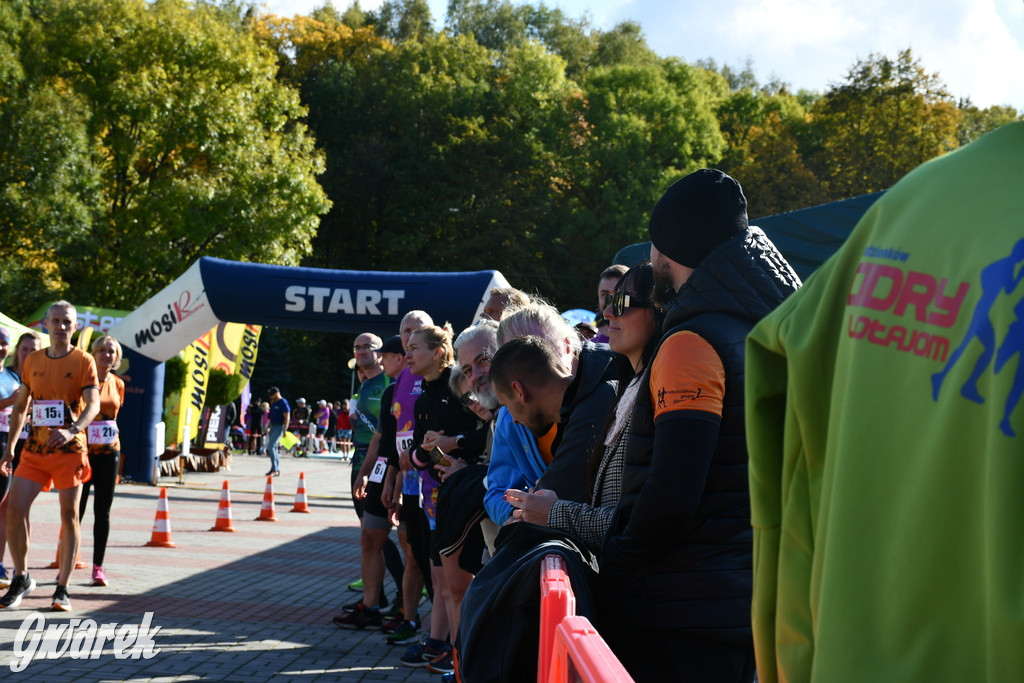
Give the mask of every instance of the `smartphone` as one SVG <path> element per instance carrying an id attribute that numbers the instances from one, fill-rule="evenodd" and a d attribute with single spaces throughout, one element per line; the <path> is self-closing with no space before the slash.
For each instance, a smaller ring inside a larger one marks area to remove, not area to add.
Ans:
<path id="1" fill-rule="evenodd" d="M 430 457 L 433 463 L 446 466 L 450 466 L 452 462 L 440 448 L 435 447 L 430 453 Z"/>

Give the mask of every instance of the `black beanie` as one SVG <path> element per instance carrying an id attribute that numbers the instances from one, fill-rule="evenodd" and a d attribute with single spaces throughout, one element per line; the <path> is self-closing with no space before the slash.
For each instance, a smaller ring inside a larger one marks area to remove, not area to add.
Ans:
<path id="1" fill-rule="evenodd" d="M 650 238 L 657 250 L 679 264 L 694 268 L 718 245 L 747 228 L 746 201 L 739 182 L 717 169 L 701 169 L 681 179 L 669 187 L 654 207 L 649 223 Z"/>

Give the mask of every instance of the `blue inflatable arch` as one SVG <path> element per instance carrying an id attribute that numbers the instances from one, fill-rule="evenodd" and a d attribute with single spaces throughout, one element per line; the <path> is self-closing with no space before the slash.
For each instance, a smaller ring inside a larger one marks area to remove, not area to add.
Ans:
<path id="1" fill-rule="evenodd" d="M 266 265 L 202 257 L 183 274 L 112 328 L 109 333 L 120 341 L 129 362 L 131 382 L 119 420 L 124 458 L 124 474 L 136 481 L 155 483 L 153 455 L 156 451 L 155 426 L 161 419 L 164 363 L 210 329 L 223 322 L 349 333 L 373 332 L 383 337 L 397 334 L 403 314 L 414 309 L 426 310 L 439 323 L 449 321 L 457 333 L 479 316 L 492 288 L 510 286 L 499 271 L 432 273 L 335 270 Z"/>

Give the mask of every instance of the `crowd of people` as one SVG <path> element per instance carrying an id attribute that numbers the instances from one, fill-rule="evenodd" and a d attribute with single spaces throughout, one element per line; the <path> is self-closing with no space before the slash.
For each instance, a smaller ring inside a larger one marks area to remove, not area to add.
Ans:
<path id="1" fill-rule="evenodd" d="M 573 327 L 543 298 L 513 289 L 492 290 L 479 321 L 457 334 L 422 310 L 408 312 L 395 336 L 383 341 L 368 332 L 355 340 L 356 364 L 365 374 L 354 416 L 353 497 L 362 517 L 362 595 L 333 619 L 343 629 L 382 629 L 388 644 L 409 646 L 395 657 L 400 663 L 453 677 L 457 665 L 463 680 L 521 680 L 535 675 L 539 549 L 563 554 L 577 579 L 578 612 L 590 617 L 635 680 L 751 681 L 755 670 L 751 629 L 752 549 L 742 386 L 744 340 L 754 324 L 800 286 L 800 280 L 761 230 L 747 225 L 745 198 L 736 180 L 707 168 L 672 185 L 653 210 L 651 261 L 595 273 L 601 317 L 596 330 Z M 432 599 L 429 622 L 419 622 L 420 585 Z M 386 569 L 400 588 L 394 602 L 382 594 Z M 392 528 L 397 526 L 403 557 L 386 546 Z"/>
<path id="2" fill-rule="evenodd" d="M 280 474 L 278 444 L 289 425 L 297 425 L 318 449 L 329 450 L 351 429 L 351 488 L 361 528 L 359 596 L 332 618 L 340 629 L 380 629 L 399 663 L 467 681 L 523 681 L 537 676 L 538 564 L 551 552 L 564 558 L 582 615 L 588 616 L 635 681 L 872 680 L 1008 680 L 1020 677 L 1019 532 L 1021 458 L 1014 416 L 1024 390 L 1024 313 L 1018 293 L 1024 280 L 1024 244 L 1019 227 L 997 219 L 1020 207 L 1020 198 L 992 189 L 983 170 L 1023 173 L 1024 124 L 1016 124 L 915 173 L 897 185 L 807 288 L 765 234 L 749 223 L 741 184 L 719 170 L 701 169 L 671 185 L 650 212 L 650 261 L 596 273 L 600 318 L 593 330 L 571 326 L 544 298 L 507 287 L 490 291 L 480 319 L 458 333 L 421 310 L 408 311 L 393 337 L 359 334 L 352 348 L 360 383 L 349 410 L 342 403 L 291 406 L 276 387 L 248 413 L 249 451 L 269 454 L 272 474 Z M 15 573 L 1 606 L 14 607 L 35 585 L 25 570 L 28 506 L 51 478 L 61 493 L 61 569 L 53 608 L 70 609 L 66 586 L 77 553 L 82 483 L 93 472 L 97 514 L 94 579 L 101 581 L 111 474 L 117 470 L 117 438 L 93 441 L 93 426 L 114 425 L 124 386 L 110 380 L 121 350 L 109 336 L 96 341 L 92 357 L 71 348 L 75 309 L 60 301 L 48 313 L 49 350 L 17 349 L 18 364 L 0 373 L 0 410 L 6 410 L 1 474 L 21 452 L 18 475 L 3 506 Z M 951 329 L 976 278 L 983 290 L 957 350 L 914 346 L 936 339 L 895 325 L 915 321 Z M 923 271 L 902 271 L 864 259 L 897 244 L 919 259 Z M 992 243 L 979 244 L 952 228 L 973 215 L 992 216 Z M 956 234 L 956 249 L 943 249 L 921 228 L 920 215 Z M 927 434 L 906 432 L 903 407 L 910 404 Z M 880 315 L 863 334 L 850 307 Z M 25 407 L 33 397 L 33 425 L 24 439 Z M 423 593 L 432 601 L 428 622 L 419 613 Z M 385 594 L 386 574 L 398 589 L 392 601 Z M 892 291 L 874 290 L 885 276 Z M 0 336 L 0 359 L 10 340 Z"/>

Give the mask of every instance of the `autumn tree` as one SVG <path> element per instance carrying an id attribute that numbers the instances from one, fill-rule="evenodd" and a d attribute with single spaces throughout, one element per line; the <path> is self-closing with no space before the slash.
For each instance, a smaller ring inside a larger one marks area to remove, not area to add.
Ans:
<path id="1" fill-rule="evenodd" d="M 17 233 L 47 222 L 63 234 L 45 257 L 57 266 L 47 292 L 98 305 L 130 308 L 161 288 L 201 255 L 295 265 L 309 250 L 319 217 L 329 205 L 315 178 L 324 164 L 300 119 L 304 113 L 296 91 L 275 80 L 275 56 L 251 37 L 243 16 L 212 5 L 175 0 L 150 3 L 143 0 L 33 0 L 31 16 L 21 26 L 15 46 L 25 75 L 3 106 L 7 135 L 0 163 L 8 198 L 13 184 L 20 188 L 8 224 Z M 19 185 L 8 180 L 27 168 L 35 170 Z M 36 255 L 23 249 L 15 259 L 30 264 Z M 34 247 L 49 248 L 43 238 Z"/>
<path id="2" fill-rule="evenodd" d="M 886 189 L 919 164 L 957 147 L 959 115 L 955 102 L 937 75 L 928 73 L 907 49 L 899 53 L 895 60 L 879 55 L 872 55 L 851 67 L 844 82 L 830 88 L 811 110 L 812 120 L 820 145 L 813 153 L 814 172 L 825 185 L 830 199 L 840 199 Z"/>

